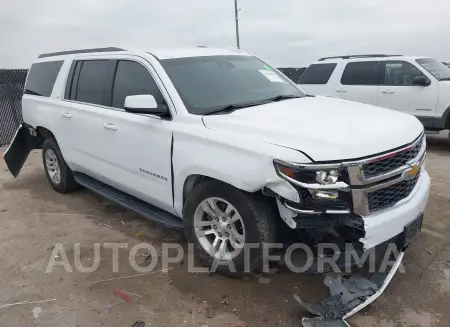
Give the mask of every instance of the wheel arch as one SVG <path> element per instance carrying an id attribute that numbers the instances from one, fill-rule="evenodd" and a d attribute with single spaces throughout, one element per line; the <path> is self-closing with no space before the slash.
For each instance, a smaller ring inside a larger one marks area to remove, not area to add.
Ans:
<path id="1" fill-rule="evenodd" d="M 184 182 L 183 187 L 183 189 L 182 200 L 183 206 L 186 201 L 188 195 L 191 190 L 199 183 L 203 180 L 205 179 L 209 179 L 211 178 L 203 175 L 195 174 L 193 174 L 188 176 L 187 177 Z"/>
<path id="2" fill-rule="evenodd" d="M 236 179 L 231 176 L 227 177 L 221 172 L 212 173 L 211 171 L 207 173 L 194 172 L 189 174 L 184 178 L 182 178 L 183 182 L 178 184 L 182 188 L 177 190 L 177 184 L 175 187 L 175 199 L 174 203 L 176 212 L 182 217 L 182 211 L 187 198 L 188 198 L 189 194 L 196 185 L 204 181 L 209 180 L 214 180 L 219 182 L 224 183 L 246 192 L 253 193 L 261 190 L 263 186 L 249 184 L 243 181 L 242 180 L 240 184 Z"/>
<path id="3" fill-rule="evenodd" d="M 73 169 L 69 148 L 67 147 L 65 142 L 63 142 L 63 138 L 66 135 L 62 135 L 59 131 L 58 134 L 58 138 L 55 134 L 51 129 L 42 125 L 38 125 L 34 128 L 35 130 L 39 140 L 42 144 L 47 140 L 53 138 L 56 142 L 62 154 L 64 159 L 69 167 L 69 168 Z"/>
<path id="4" fill-rule="evenodd" d="M 51 138 L 55 138 L 55 135 L 48 129 L 42 126 L 37 126 L 36 129 L 37 135 L 43 140 L 45 140 Z"/>
<path id="5" fill-rule="evenodd" d="M 450 106 L 448 106 L 444 112 L 442 117 L 445 125 L 444 126 L 445 129 L 450 129 Z"/>
<path id="6" fill-rule="evenodd" d="M 195 186 L 201 182 L 208 180 L 214 180 L 220 182 L 225 183 L 239 189 L 249 192 L 256 191 L 254 190 L 247 190 L 243 188 L 242 189 L 242 185 L 235 185 L 235 183 L 230 183 L 230 181 L 225 181 L 220 178 L 215 177 L 207 175 L 199 174 L 191 174 L 185 178 L 183 185 L 182 202 L 183 206 L 189 194 Z"/>

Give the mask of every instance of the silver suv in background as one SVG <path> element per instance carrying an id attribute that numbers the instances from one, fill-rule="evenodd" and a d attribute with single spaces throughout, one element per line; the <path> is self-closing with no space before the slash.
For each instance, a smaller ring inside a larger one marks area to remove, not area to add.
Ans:
<path id="1" fill-rule="evenodd" d="M 322 58 L 310 65 L 298 82 L 302 89 L 310 94 L 332 97 L 374 105 L 398 111 L 415 116 L 422 122 L 427 131 L 440 131 L 450 128 L 450 68 L 435 59 L 425 57 L 375 54 L 373 55 L 355 55 L 330 57 Z"/>

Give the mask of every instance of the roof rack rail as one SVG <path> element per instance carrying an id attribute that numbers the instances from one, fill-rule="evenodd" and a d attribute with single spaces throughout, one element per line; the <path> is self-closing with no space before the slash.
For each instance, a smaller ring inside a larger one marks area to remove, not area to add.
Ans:
<path id="1" fill-rule="evenodd" d="M 319 59 L 318 61 L 324 61 L 330 59 L 342 59 L 361 58 L 368 58 L 385 57 L 389 57 L 402 56 L 398 54 L 393 55 L 385 54 L 366 54 L 364 55 L 350 55 L 340 56 L 324 57 Z"/>
<path id="2" fill-rule="evenodd" d="M 105 52 L 124 51 L 126 50 L 121 48 L 115 47 L 106 47 L 104 48 L 96 48 L 84 49 L 65 51 L 57 52 L 41 54 L 37 57 L 39 58 L 43 58 L 55 56 L 72 54 L 85 53 Z"/>

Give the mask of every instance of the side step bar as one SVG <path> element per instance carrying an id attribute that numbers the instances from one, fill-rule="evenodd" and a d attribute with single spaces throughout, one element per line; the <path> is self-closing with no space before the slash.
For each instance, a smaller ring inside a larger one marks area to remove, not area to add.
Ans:
<path id="1" fill-rule="evenodd" d="M 148 203 L 114 188 L 93 178 L 81 173 L 74 172 L 74 178 L 77 183 L 111 201 L 115 202 L 124 207 L 139 214 L 148 219 L 154 221 L 172 229 L 183 229 L 183 223 L 180 218 L 161 209 Z"/>

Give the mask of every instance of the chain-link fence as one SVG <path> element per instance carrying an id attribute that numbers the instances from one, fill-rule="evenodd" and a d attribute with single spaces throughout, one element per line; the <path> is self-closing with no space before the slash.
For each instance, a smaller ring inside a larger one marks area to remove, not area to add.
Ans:
<path id="1" fill-rule="evenodd" d="M 0 146 L 8 144 L 12 139 L 16 130 L 22 121 L 21 104 L 21 99 L 23 94 L 23 90 L 27 74 L 27 69 L 0 69 Z"/>

